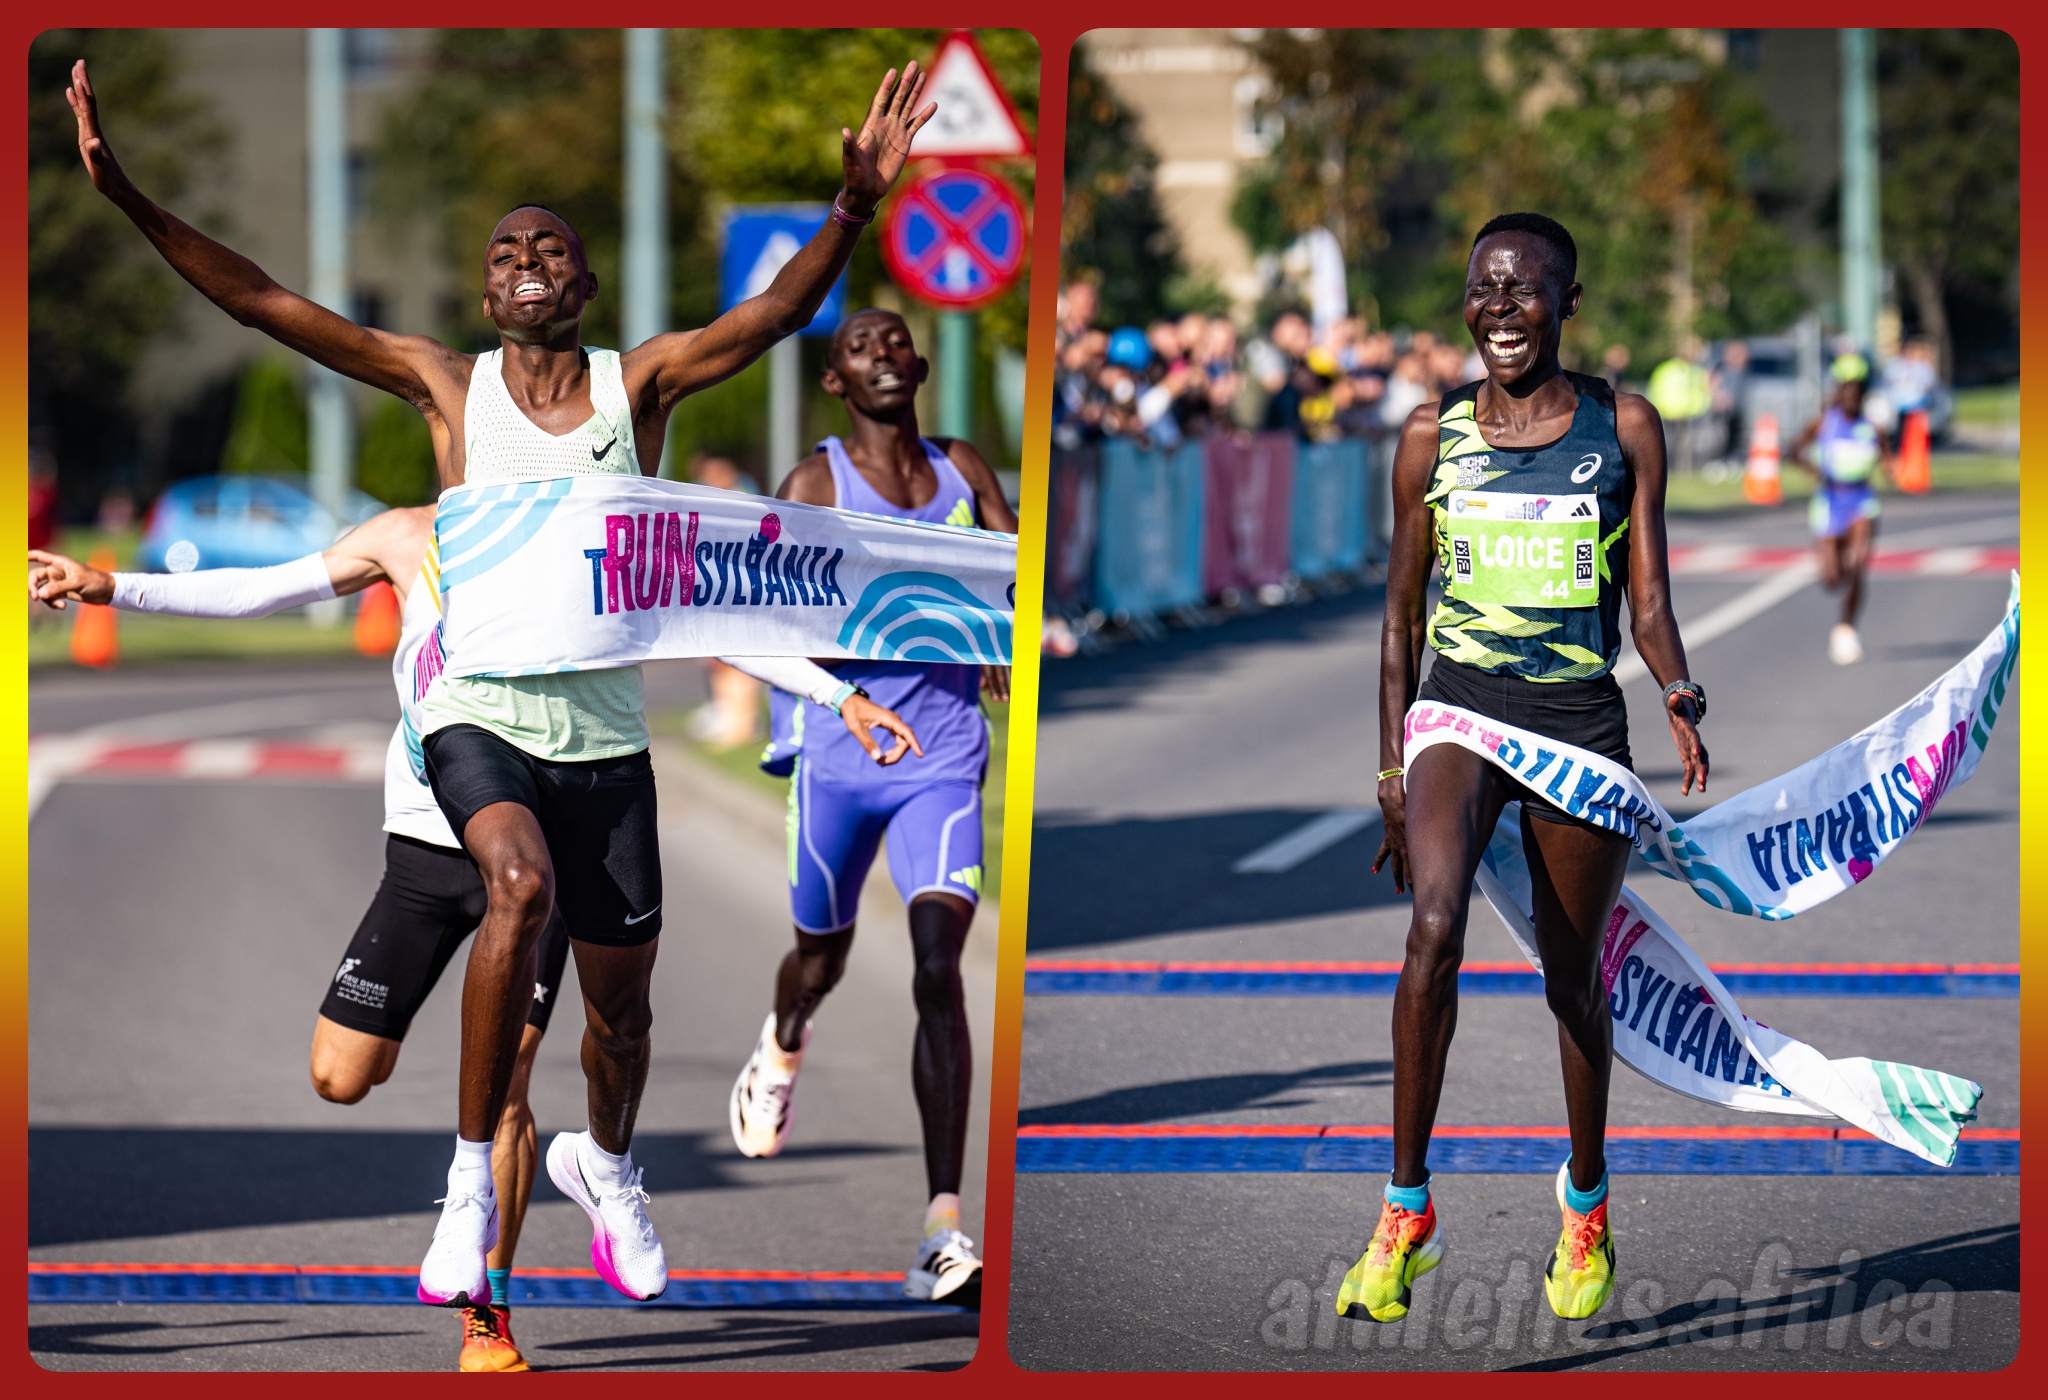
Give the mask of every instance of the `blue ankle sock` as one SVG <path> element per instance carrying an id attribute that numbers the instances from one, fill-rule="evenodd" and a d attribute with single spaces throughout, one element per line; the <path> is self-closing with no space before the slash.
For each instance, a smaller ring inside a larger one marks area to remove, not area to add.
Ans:
<path id="1" fill-rule="evenodd" d="M 1394 1185 L 1390 1179 L 1383 1192 L 1384 1200 L 1418 1215 L 1427 1209 L 1430 1201 L 1430 1183 L 1433 1177 L 1417 1187 L 1401 1187 Z"/>
<path id="2" fill-rule="evenodd" d="M 489 1278 L 493 1305 L 508 1306 L 509 1280 L 510 1268 L 502 1269 L 491 1268 L 486 1270 Z"/>
<path id="3" fill-rule="evenodd" d="M 1567 1160 L 1565 1180 L 1565 1196 L 1567 1206 L 1574 1212 L 1581 1215 L 1587 1214 L 1607 1199 L 1609 1182 L 1605 1170 L 1596 1187 L 1589 1191 L 1581 1191 L 1573 1184 Z"/>

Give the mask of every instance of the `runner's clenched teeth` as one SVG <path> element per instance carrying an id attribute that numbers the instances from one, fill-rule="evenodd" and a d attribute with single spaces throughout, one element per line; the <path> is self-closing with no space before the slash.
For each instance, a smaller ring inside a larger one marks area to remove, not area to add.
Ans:
<path id="1" fill-rule="evenodd" d="M 1529 347 L 1530 339 L 1526 332 L 1509 328 L 1497 328 L 1487 332 L 1486 337 L 1488 348 L 1496 359 L 1505 361 L 1519 358 Z"/>

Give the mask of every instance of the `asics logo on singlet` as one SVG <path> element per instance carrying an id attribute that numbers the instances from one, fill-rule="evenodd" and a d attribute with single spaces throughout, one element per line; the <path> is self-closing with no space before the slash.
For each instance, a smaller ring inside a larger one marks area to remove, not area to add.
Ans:
<path id="1" fill-rule="evenodd" d="M 1604 462 L 1600 453 L 1590 453 L 1585 456 L 1569 475 L 1574 483 L 1581 484 L 1591 479 L 1600 469 Z"/>

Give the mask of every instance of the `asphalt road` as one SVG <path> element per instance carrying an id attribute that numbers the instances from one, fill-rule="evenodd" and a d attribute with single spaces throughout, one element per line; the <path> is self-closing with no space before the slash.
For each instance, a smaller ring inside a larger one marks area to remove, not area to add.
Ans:
<path id="1" fill-rule="evenodd" d="M 1338 1282 L 1371 1235 L 1383 1176 L 1306 1172 L 1030 1172 L 1019 1174 L 1009 1348 L 1020 1365 L 1041 1369 L 1975 1369 L 2005 1366 L 2017 1351 L 2019 1190 L 2016 1176 L 1617 1175 L 1613 1194 L 1620 1271 L 1615 1302 L 1589 1324 L 1556 1324 L 1538 1286 L 1558 1221 L 1547 1175 L 1438 1173 L 1436 1195 L 1448 1253 L 1399 1327 L 1339 1321 L 1331 1308 Z M 1047 665 L 1039 723 L 1030 955 L 1036 960 L 1399 960 L 1409 912 L 1387 879 L 1367 873 L 1381 833 L 1374 822 L 1280 873 L 1234 873 L 1232 864 L 1334 808 L 1373 806 L 1380 595 L 1364 590 L 1097 657 Z M 1392 1108 L 1388 997 L 1027 996 L 1020 1113 L 1024 1124 L 1386 1124 Z M 1824 655 L 1836 602 L 1810 586 L 1691 652 L 1692 672 L 1711 694 L 1712 791 L 1682 799 L 1653 681 L 1628 684 L 1636 768 L 1681 815 L 1791 768 L 1887 713 L 1967 652 L 1998 621 L 2008 588 L 2003 576 L 1875 579 L 1864 620 L 1865 662 L 1838 669 Z M 1633 878 L 1680 933 L 1713 962 L 2017 962 L 2017 711 L 2009 705 L 1981 768 L 1867 885 L 1783 925 L 1724 916 L 1639 867 Z M 1982 1082 L 1981 1125 L 2018 1127 L 2018 1001 L 1745 996 L 1749 1013 L 1834 1055 L 1865 1055 L 1941 1068 Z M 1439 1122 L 1480 1126 L 1564 1122 L 1552 1026 L 1540 998 L 1465 997 Z M 2019 537 L 2014 495 L 1888 501 L 1881 543 L 2008 545 Z M 1759 1119 L 1684 1100 L 1618 1069 L 1613 1124 L 1755 1126 Z M 1673 543 L 1791 545 L 1803 541 L 1803 519 L 1790 510 L 1765 520 L 1674 520 Z M 1697 577 L 1674 585 L 1682 625 L 1757 587 L 1756 578 Z M 1518 954 L 1492 913 L 1475 900 L 1467 958 L 1514 962 Z"/>
<path id="2" fill-rule="evenodd" d="M 417 1267 L 438 1212 L 454 1117 L 460 957 L 418 1015 L 393 1078 L 353 1108 L 321 1102 L 307 1084 L 306 1052 L 323 987 L 375 888 L 382 867 L 381 788 L 333 781 L 166 781 L 80 778 L 52 789 L 30 825 L 30 1260 Z M 903 911 L 878 860 L 846 978 L 819 1016 L 788 1149 L 770 1162 L 741 1159 L 726 1130 L 727 1092 L 766 1014 L 774 967 L 788 944 L 781 805 L 657 747 L 668 930 L 655 980 L 655 1059 L 634 1145 L 672 1269 L 899 1272 L 908 1267 L 926 1202 L 919 1129 L 908 1073 L 914 1022 Z M 515 1331 L 535 1368 L 951 1369 L 973 1356 L 979 1318 L 962 1310 L 745 1308 L 700 1310 L 531 1306 L 515 1312 Z M 451 1315 L 417 1306 L 60 1305 L 30 1307 L 30 1345 L 38 1363 L 54 1369 L 452 1369 L 458 1339 Z M 152 739 L 250 737 L 313 742 L 384 740 L 398 713 L 385 666 L 371 662 L 278 668 L 229 666 L 39 675 L 29 682 L 32 734 L 114 725 Z M 543 1042 L 532 1091 L 542 1137 L 584 1125 L 574 1002 Z M 588 1224 L 542 1175 L 519 1249 L 518 1266 L 588 1270 Z M 966 963 L 977 1047 L 988 1046 L 996 929 L 991 911 L 977 920 Z M 970 1135 L 966 1231 L 979 1239 L 987 1097 L 984 1067 Z M 648 668 L 652 706 L 687 704 L 703 694 L 694 662 Z"/>

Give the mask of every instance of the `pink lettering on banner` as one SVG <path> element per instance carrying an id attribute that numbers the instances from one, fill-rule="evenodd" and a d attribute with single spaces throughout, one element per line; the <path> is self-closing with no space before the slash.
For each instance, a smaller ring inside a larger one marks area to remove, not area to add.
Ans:
<path id="1" fill-rule="evenodd" d="M 414 668 L 413 699 L 417 701 L 423 698 L 432 681 L 440 675 L 446 664 L 442 644 L 442 625 L 438 622 L 415 655 Z"/>
<path id="2" fill-rule="evenodd" d="M 679 537 L 680 519 L 677 513 L 668 514 L 668 547 L 675 584 L 679 591 L 677 606 L 688 606 L 692 604 L 695 585 L 696 554 L 699 526 L 699 513 L 688 512 L 686 532 Z M 665 575 L 661 602 L 665 607 L 669 600 L 668 579 Z"/>
<path id="3" fill-rule="evenodd" d="M 1618 905 L 1612 914 L 1602 957 L 1601 972 L 1603 988 L 1611 993 L 1615 980 L 1631 949 L 1650 928 L 1646 921 L 1638 920 L 1620 937 L 1615 936 L 1629 914 L 1626 906 Z"/>
<path id="4" fill-rule="evenodd" d="M 667 553 L 664 538 L 666 521 L 663 513 L 654 513 L 650 538 L 649 515 L 643 513 L 637 517 L 637 544 L 638 554 L 634 575 L 633 599 L 639 610 L 652 610 L 665 601 Z"/>
<path id="5" fill-rule="evenodd" d="M 1438 710 L 1428 706 L 1418 706 L 1410 712 L 1407 722 L 1410 736 L 1453 726 L 1457 717 L 1448 710 Z"/>
<path id="6" fill-rule="evenodd" d="M 1939 746 L 1929 745 L 1926 750 L 1927 761 L 1933 770 L 1931 774 L 1921 768 L 1918 757 L 1910 756 L 1904 761 L 1922 803 L 1920 818 L 1923 822 L 1950 785 L 1963 753 L 1967 726 L 1966 720 L 1942 736 Z"/>
<path id="7" fill-rule="evenodd" d="M 1461 717 L 1456 720 L 1454 727 L 1456 732 L 1463 735 L 1470 735 L 1472 731 L 1472 722 L 1467 718 Z"/>
<path id="8" fill-rule="evenodd" d="M 622 595 L 625 609 L 630 612 L 635 609 L 630 569 L 635 555 L 635 518 L 628 515 L 606 515 L 605 522 L 607 551 L 603 561 L 607 613 L 620 612 Z"/>
<path id="9" fill-rule="evenodd" d="M 764 515 L 759 528 L 759 536 L 765 544 L 773 544 L 779 537 L 781 530 L 781 524 L 777 515 L 771 512 Z"/>
<path id="10" fill-rule="evenodd" d="M 1501 734 L 1487 729 L 1482 726 L 1477 729 L 1477 736 L 1481 745 L 1490 752 L 1498 753 L 1505 737 Z"/>

